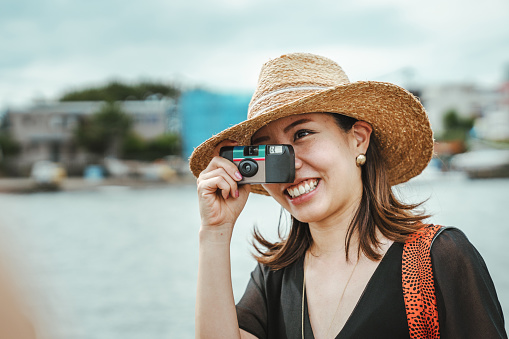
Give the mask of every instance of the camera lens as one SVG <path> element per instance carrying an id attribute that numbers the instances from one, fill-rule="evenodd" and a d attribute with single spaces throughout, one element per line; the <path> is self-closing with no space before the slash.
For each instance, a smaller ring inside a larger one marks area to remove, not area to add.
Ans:
<path id="1" fill-rule="evenodd" d="M 257 172 L 258 170 L 258 166 L 256 162 L 256 161 L 249 159 L 245 159 L 240 162 L 240 163 L 238 167 L 240 172 L 242 176 L 246 177 L 250 177 L 254 176 Z"/>

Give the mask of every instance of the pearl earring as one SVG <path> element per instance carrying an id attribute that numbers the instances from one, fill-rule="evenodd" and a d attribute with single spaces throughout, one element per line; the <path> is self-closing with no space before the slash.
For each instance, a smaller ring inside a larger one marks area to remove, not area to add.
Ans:
<path id="1" fill-rule="evenodd" d="M 356 163 L 358 167 L 359 167 L 365 164 L 366 160 L 366 156 L 363 154 L 359 154 L 356 158 Z"/>

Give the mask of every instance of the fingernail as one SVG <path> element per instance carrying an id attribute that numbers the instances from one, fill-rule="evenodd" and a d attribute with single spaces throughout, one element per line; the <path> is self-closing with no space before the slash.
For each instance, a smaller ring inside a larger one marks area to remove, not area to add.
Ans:
<path id="1" fill-rule="evenodd" d="M 238 172 L 235 172 L 235 177 L 240 180 L 242 179 L 242 174 L 241 176 L 240 172 L 236 171 Z"/>
<path id="2" fill-rule="evenodd" d="M 237 189 L 235 192 L 235 197 L 238 198 L 239 196 L 239 192 Z"/>

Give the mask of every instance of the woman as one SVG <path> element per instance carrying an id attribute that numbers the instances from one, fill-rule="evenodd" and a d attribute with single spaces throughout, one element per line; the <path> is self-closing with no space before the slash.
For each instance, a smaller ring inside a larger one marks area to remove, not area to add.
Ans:
<path id="1" fill-rule="evenodd" d="M 428 118 L 421 104 L 412 94 L 392 84 L 376 82 L 350 82 L 341 68 L 335 62 L 320 56 L 299 53 L 282 56 L 266 63 L 262 68 L 257 89 L 251 101 L 247 120 L 222 132 L 203 143 L 193 153 L 190 160 L 191 169 L 198 178 L 198 189 L 201 218 L 199 271 L 196 310 L 196 337 L 204 338 L 439 338 L 506 338 L 502 313 L 491 279 L 482 258 L 458 229 L 423 225 L 422 220 L 428 216 L 416 212 L 417 205 L 401 203 L 392 193 L 391 186 L 406 181 L 420 173 L 430 161 L 433 151 L 433 140 Z M 259 263 L 253 272 L 244 296 L 235 307 L 232 290 L 229 247 L 233 227 L 251 192 L 270 195 L 291 214 L 293 223 L 288 235 L 275 244 L 267 241 L 255 230 Z M 218 155 L 220 146 L 237 145 L 291 144 L 295 151 L 295 181 L 287 184 L 238 185 L 242 177 L 234 164 Z"/>

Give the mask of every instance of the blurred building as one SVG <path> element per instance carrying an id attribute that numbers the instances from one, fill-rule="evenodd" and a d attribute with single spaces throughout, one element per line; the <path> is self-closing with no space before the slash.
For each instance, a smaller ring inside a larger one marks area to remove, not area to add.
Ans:
<path id="1" fill-rule="evenodd" d="M 495 92 L 495 101 L 484 113 L 481 119 L 478 119 L 475 123 L 474 130 L 476 138 L 495 141 L 509 141 L 509 80 L 499 86 Z"/>
<path id="2" fill-rule="evenodd" d="M 505 110 L 509 110 L 509 80 L 507 80 L 507 81 L 500 85 L 500 86 L 497 91 L 498 93 L 498 103 L 499 107 Z"/>
<path id="3" fill-rule="evenodd" d="M 181 134 L 184 160 L 189 157 L 194 148 L 213 135 L 245 119 L 251 95 L 217 93 L 205 90 L 192 90 L 181 93 L 178 103 L 169 99 L 138 101 L 126 101 L 121 103 L 122 109 L 132 117 L 134 131 L 141 137 L 148 140 L 167 132 L 172 132 Z M 32 165 L 38 160 L 49 160 L 63 163 L 70 174 L 79 173 L 89 160 L 89 155 L 79 149 L 74 141 L 74 132 L 80 120 L 99 111 L 103 102 L 88 102 L 44 102 L 36 103 L 26 107 L 17 107 L 8 109 L 5 113 L 4 120 L 11 135 L 21 146 L 21 151 L 15 162 L 19 173 L 27 173 Z"/>
<path id="4" fill-rule="evenodd" d="M 182 92 L 178 104 L 174 100 L 157 98 L 153 100 L 137 101 L 126 101 L 121 103 L 122 109 L 132 117 L 134 130 L 138 135 L 147 140 L 168 132 L 180 133 L 182 140 L 182 156 L 186 160 L 195 148 L 205 140 L 227 128 L 243 121 L 246 117 L 251 94 L 218 93 L 199 89 Z M 11 108 L 5 112 L 4 122 L 12 137 L 21 144 L 21 152 L 17 160 L 18 166 L 26 169 L 39 160 L 49 160 L 62 162 L 70 173 L 76 173 L 72 168 L 82 168 L 87 163 L 87 155 L 79 150 L 73 140 L 75 129 L 80 120 L 99 111 L 103 102 L 41 102 L 25 107 Z M 477 117 L 476 126 L 477 137 L 482 138 L 509 139 L 509 82 L 495 89 L 484 88 L 470 84 L 457 84 L 426 86 L 411 91 L 420 98 L 429 115 L 434 132 L 438 135 L 443 129 L 443 115 L 450 110 L 455 110 L 460 117 Z"/>
<path id="5" fill-rule="evenodd" d="M 433 129 L 435 133 L 442 131 L 444 126 L 442 120 L 444 115 L 447 111 L 454 110 L 460 117 L 478 117 L 482 116 L 483 112 L 495 103 L 494 99 L 496 95 L 493 91 L 484 90 L 472 84 L 448 84 L 446 85 L 432 85 L 423 87 L 420 98 L 428 113 Z"/>
<path id="6" fill-rule="evenodd" d="M 420 98 L 428 113 L 434 132 L 439 134 L 443 129 L 443 115 L 452 109 L 461 117 L 476 119 L 476 125 L 482 125 L 484 130 L 497 129 L 496 135 L 478 135 L 478 137 L 485 137 L 497 139 L 505 139 L 509 138 L 509 126 L 507 122 L 509 118 L 509 84 L 504 84 L 497 88 L 487 88 L 472 84 L 449 84 L 445 85 L 426 86 L 421 89 Z"/>
<path id="7" fill-rule="evenodd" d="M 183 155 L 186 159 L 190 156 L 194 148 L 213 135 L 246 119 L 248 107 L 251 98 L 251 94 L 247 95 L 237 94 L 226 94 L 216 93 L 204 90 L 194 90 L 182 93 L 179 102 L 179 109 L 181 113 L 182 119 Z"/>
<path id="8" fill-rule="evenodd" d="M 85 102 L 41 102 L 25 107 L 10 108 L 5 112 L 4 119 L 7 123 L 7 127 L 12 137 L 21 145 L 21 151 L 15 162 L 20 173 L 26 173 L 33 163 L 40 160 L 49 160 L 63 163 L 72 173 L 74 168 L 83 168 L 87 160 L 87 154 L 79 150 L 73 140 L 74 132 L 80 120 L 97 112 L 102 108 L 103 102 L 89 101 Z M 131 101 L 120 102 L 122 110 L 132 117 L 134 131 L 141 137 L 148 140 L 169 131 L 175 132 L 181 129 L 180 119 L 175 101 L 171 99 L 163 99 L 159 100 Z"/>

